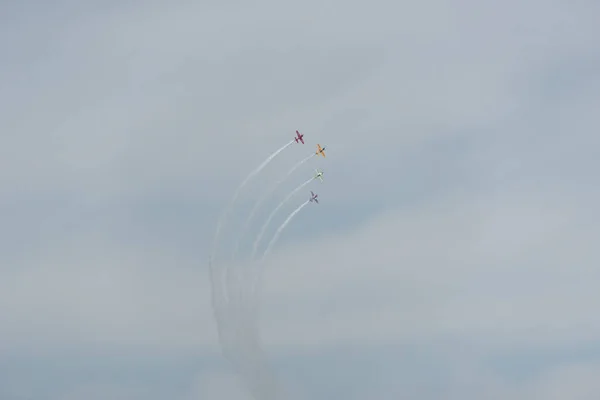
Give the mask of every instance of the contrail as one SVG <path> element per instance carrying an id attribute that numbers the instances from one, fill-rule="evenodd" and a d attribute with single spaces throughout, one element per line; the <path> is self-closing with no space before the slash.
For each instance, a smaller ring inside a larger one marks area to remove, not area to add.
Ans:
<path id="1" fill-rule="evenodd" d="M 257 251 L 258 245 L 264 234 L 267 227 L 274 216 L 280 208 L 300 190 L 316 178 L 313 177 L 303 183 L 296 188 L 290 193 L 289 193 L 287 197 L 283 199 L 279 205 L 273 210 L 262 227 L 260 232 L 255 241 L 253 245 L 253 250 L 252 254 L 251 259 L 254 259 Z"/>
<path id="2" fill-rule="evenodd" d="M 269 190 L 265 191 L 256 203 L 250 213 L 243 226 L 240 230 L 239 237 L 237 241 L 232 255 L 232 259 L 235 258 L 239 249 L 240 243 L 249 225 L 255 214 L 264 201 L 275 191 L 277 187 L 287 179 L 291 174 L 303 164 L 309 160 L 317 154 L 313 153 L 312 154 L 296 163 L 286 174 L 286 175 L 276 182 Z"/>
<path id="3" fill-rule="evenodd" d="M 308 204 L 310 200 L 306 200 L 306 201 L 293 211 L 288 217 L 281 225 L 276 232 L 263 254 L 261 261 L 263 261 L 270 251 L 272 247 L 276 242 L 284 228 L 285 228 L 296 214 L 301 211 L 303 207 L 304 207 Z"/>
<path id="4" fill-rule="evenodd" d="M 218 240 L 222 226 L 225 222 L 228 215 L 230 211 L 238 197 L 242 189 L 249 181 L 253 177 L 257 174 L 271 161 L 281 152 L 289 146 L 295 142 L 292 140 L 285 145 L 280 148 L 270 155 L 267 159 L 248 175 L 244 181 L 240 185 L 236 190 L 233 197 L 230 202 L 228 206 L 224 211 L 218 221 L 215 235 L 212 248 L 210 260 L 214 260 L 215 255 L 217 250 Z"/>

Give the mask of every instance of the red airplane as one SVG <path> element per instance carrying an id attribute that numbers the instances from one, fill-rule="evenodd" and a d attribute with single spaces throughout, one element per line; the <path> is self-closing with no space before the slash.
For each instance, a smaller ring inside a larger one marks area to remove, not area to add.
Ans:
<path id="1" fill-rule="evenodd" d="M 317 199 L 318 195 L 313 193 L 311 190 L 311 195 L 310 202 L 314 202 L 313 201 L 317 203 L 318 205 L 319 201 Z"/>
<path id="2" fill-rule="evenodd" d="M 294 138 L 296 142 L 297 143 L 302 142 L 303 145 L 304 143 L 304 142 L 303 138 L 304 134 L 300 134 L 297 129 L 296 131 L 297 137 Z"/>

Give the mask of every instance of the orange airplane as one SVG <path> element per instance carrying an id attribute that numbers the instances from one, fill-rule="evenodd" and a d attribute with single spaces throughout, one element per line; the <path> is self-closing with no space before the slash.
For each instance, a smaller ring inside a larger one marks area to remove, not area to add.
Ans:
<path id="1" fill-rule="evenodd" d="M 320 155 L 319 154 L 323 156 L 324 157 L 326 157 L 324 150 L 327 148 L 325 147 L 321 148 L 320 144 L 317 144 L 317 148 L 316 155 Z"/>

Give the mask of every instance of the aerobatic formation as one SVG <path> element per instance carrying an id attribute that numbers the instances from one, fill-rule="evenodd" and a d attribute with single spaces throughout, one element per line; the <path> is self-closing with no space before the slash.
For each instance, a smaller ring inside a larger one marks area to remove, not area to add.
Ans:
<path id="1" fill-rule="evenodd" d="M 266 191 L 262 192 L 262 196 L 258 199 L 239 230 L 233 248 L 228 259 L 224 262 L 223 257 L 217 258 L 217 254 L 220 249 L 221 232 L 227 224 L 227 220 L 244 187 L 255 177 L 274 159 L 287 148 L 295 144 L 305 145 L 304 135 L 297 130 L 293 139 L 275 151 L 245 178 L 236 190 L 230 202 L 223 212 L 217 224 L 209 262 L 212 290 L 212 304 L 222 351 L 224 355 L 232 364 L 249 389 L 256 400 L 278 400 L 283 398 L 283 392 L 277 383 L 275 375 L 269 367 L 265 354 L 262 350 L 258 326 L 258 309 L 261 278 L 264 261 L 291 220 L 309 203 L 319 204 L 318 195 L 311 191 L 307 199 L 296 207 L 279 226 L 260 257 L 257 255 L 262 239 L 271 223 L 279 211 L 311 182 L 318 179 L 323 183 L 324 172 L 317 168 L 312 177 L 302 182 L 289 193 L 283 199 L 270 213 L 261 226 L 253 241 L 250 260 L 243 263 L 237 260 L 240 248 L 255 216 L 260 207 L 268 197 L 274 194 L 278 186 L 287 181 L 298 168 L 316 156 L 326 157 L 325 151 L 326 147 L 317 143 L 315 152 L 301 159 Z"/>

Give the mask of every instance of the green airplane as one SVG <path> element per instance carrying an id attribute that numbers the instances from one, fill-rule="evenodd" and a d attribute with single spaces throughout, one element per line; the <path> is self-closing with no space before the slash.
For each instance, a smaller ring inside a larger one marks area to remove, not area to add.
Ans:
<path id="1" fill-rule="evenodd" d="M 320 169 L 315 169 L 315 172 L 314 179 L 318 179 L 317 178 L 321 180 L 322 183 L 323 181 L 323 171 L 319 170 Z"/>

